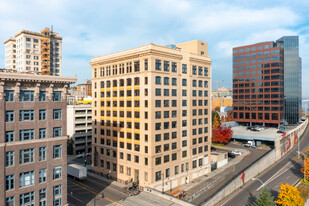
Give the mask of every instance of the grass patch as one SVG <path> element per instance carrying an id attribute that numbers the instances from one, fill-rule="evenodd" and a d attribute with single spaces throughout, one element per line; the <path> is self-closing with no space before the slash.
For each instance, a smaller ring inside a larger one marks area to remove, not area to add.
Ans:
<path id="1" fill-rule="evenodd" d="M 220 143 L 212 143 L 212 145 L 225 147 L 227 145 Z"/>
<path id="2" fill-rule="evenodd" d="M 301 196 L 305 202 L 309 199 L 309 182 L 307 179 L 305 183 L 304 182 L 302 179 L 301 182 L 297 187 L 298 191 L 299 191 Z"/>

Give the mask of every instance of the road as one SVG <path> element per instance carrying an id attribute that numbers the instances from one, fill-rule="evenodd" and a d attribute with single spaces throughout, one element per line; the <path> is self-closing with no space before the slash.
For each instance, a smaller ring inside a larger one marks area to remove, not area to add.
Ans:
<path id="1" fill-rule="evenodd" d="M 68 176 L 68 201 L 70 206 L 93 205 L 107 205 L 111 203 L 115 203 L 112 205 L 117 205 L 122 206 L 118 201 L 124 198 L 128 197 L 128 195 L 121 192 L 121 189 L 109 184 L 109 183 L 88 175 L 87 179 L 82 181 L 76 180 Z M 104 198 L 100 196 L 103 192 Z"/>
<path id="2" fill-rule="evenodd" d="M 247 150 L 251 153 L 247 156 L 243 157 L 243 159 L 236 165 L 232 167 L 232 171 L 231 168 L 227 168 L 230 170 L 223 172 L 214 178 L 218 178 L 222 179 L 222 180 L 208 190 L 203 193 L 198 197 L 191 202 L 192 203 L 196 204 L 200 204 L 206 199 L 212 196 L 218 192 L 221 188 L 229 182 L 242 171 L 249 165 L 256 161 L 258 159 L 266 153 L 269 151 L 267 150 L 262 149 L 264 150 L 250 148 L 246 148 L 240 144 L 236 144 L 232 142 L 230 142 L 227 146 L 228 150 L 223 148 L 219 149 L 217 147 L 217 151 L 231 152 L 233 150 L 238 148 Z M 190 189 L 193 191 L 199 191 L 200 187 L 204 186 L 202 184 Z M 210 183 L 214 180 L 210 179 L 209 181 L 205 181 L 205 185 Z M 238 158 L 240 157 L 235 157 Z"/>
<path id="3" fill-rule="evenodd" d="M 278 193 L 278 189 L 280 189 L 280 184 L 287 184 L 294 185 L 299 179 L 303 177 L 303 173 L 300 172 L 303 163 L 303 159 L 301 158 L 297 161 L 294 160 L 298 157 L 297 150 L 297 145 L 280 160 L 275 164 L 260 174 L 257 178 L 261 180 L 264 184 L 271 192 L 273 196 L 277 197 Z M 261 181 L 256 181 L 250 180 L 243 188 L 237 190 L 228 197 L 221 201 L 218 205 L 225 206 L 235 205 L 239 206 L 244 205 L 250 205 L 254 202 L 256 198 L 261 192 L 263 188 Z M 303 137 L 300 141 L 300 150 L 302 151 L 309 146 L 309 130 L 307 129 Z"/>

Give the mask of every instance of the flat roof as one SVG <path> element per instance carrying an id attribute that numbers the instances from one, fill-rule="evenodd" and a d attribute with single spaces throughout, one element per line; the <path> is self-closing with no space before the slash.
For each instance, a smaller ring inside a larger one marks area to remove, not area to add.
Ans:
<path id="1" fill-rule="evenodd" d="M 233 133 L 234 131 L 232 138 L 239 139 L 248 140 L 252 140 L 271 141 L 275 141 L 276 139 L 277 138 L 281 136 L 283 134 L 277 133 L 278 129 L 276 128 L 265 128 L 265 130 L 258 131 L 254 131 L 248 130 L 246 126 L 234 126 L 236 127 L 232 127 Z"/>

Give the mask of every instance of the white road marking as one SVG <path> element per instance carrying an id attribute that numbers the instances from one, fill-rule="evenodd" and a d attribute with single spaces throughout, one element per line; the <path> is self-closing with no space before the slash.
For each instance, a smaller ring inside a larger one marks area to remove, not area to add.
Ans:
<path id="1" fill-rule="evenodd" d="M 278 171 L 266 181 L 265 180 L 264 185 L 266 185 L 276 178 L 278 177 L 287 171 L 292 167 L 295 165 L 290 162 L 288 163 Z M 260 186 L 256 191 L 260 190 L 263 186 Z M 286 166 L 289 166 L 289 167 L 285 169 Z M 291 166 L 288 165 L 292 164 Z"/>
<path id="2" fill-rule="evenodd" d="M 87 202 L 84 202 L 78 198 L 74 196 L 69 193 L 67 194 L 69 195 L 73 198 L 84 204 Z"/>

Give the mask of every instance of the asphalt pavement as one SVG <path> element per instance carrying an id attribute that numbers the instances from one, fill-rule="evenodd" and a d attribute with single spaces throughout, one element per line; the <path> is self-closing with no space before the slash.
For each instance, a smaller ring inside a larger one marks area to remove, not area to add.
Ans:
<path id="1" fill-rule="evenodd" d="M 121 191 L 122 189 L 106 181 L 103 181 L 93 176 L 88 175 L 88 177 L 84 180 L 76 180 L 68 176 L 68 201 L 70 206 L 96 205 L 107 205 L 111 203 L 115 205 L 123 205 L 117 202 L 129 196 Z"/>
<path id="2" fill-rule="evenodd" d="M 257 196 L 261 193 L 264 186 L 265 186 L 269 189 L 273 196 L 277 197 L 278 193 L 278 189 L 280 189 L 280 184 L 287 184 L 294 185 L 303 177 L 303 173 L 300 170 L 302 166 L 303 162 L 303 158 L 299 158 L 297 153 L 298 149 L 296 145 L 292 150 L 288 152 L 285 156 L 276 163 L 267 169 L 258 176 L 256 178 L 260 179 L 264 184 L 257 180 L 248 182 L 245 186 L 237 190 L 229 196 L 221 201 L 216 205 L 225 206 L 234 206 L 251 205 L 255 201 Z M 302 151 L 309 146 L 309 130 L 307 129 L 304 134 L 302 138 L 299 142 L 300 151 Z"/>
<path id="3" fill-rule="evenodd" d="M 216 176 L 211 179 L 215 179 L 219 180 L 216 184 L 205 191 L 199 196 L 193 200 L 192 201 L 191 203 L 197 204 L 201 204 L 201 203 L 215 194 L 225 185 L 228 183 L 236 176 L 248 166 L 267 153 L 270 150 L 260 149 L 246 148 L 240 144 L 232 142 L 227 145 L 228 146 L 222 147 L 216 147 L 217 151 L 221 151 L 230 152 L 233 150 L 238 149 L 244 149 L 249 151 L 249 154 L 243 157 L 236 156 L 235 158 L 241 158 L 243 159 L 234 166 L 235 165 L 233 165 L 227 168 L 222 172 L 220 174 L 216 174 Z M 191 189 L 193 191 L 198 191 L 204 186 L 211 183 L 213 180 L 210 179 L 199 185 Z M 229 160 L 231 160 L 230 157 Z"/>

